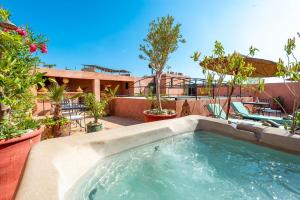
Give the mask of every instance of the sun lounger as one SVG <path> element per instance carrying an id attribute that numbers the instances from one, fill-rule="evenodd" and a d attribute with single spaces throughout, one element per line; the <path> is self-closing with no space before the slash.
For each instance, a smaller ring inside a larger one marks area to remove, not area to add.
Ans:
<path id="1" fill-rule="evenodd" d="M 254 114 L 250 114 L 243 104 L 241 103 L 243 102 L 232 102 L 231 105 L 235 112 L 235 113 L 239 115 L 245 119 L 249 119 L 259 121 L 266 121 L 270 120 L 275 122 L 279 124 L 290 124 L 291 122 L 291 120 L 289 119 L 285 119 L 280 117 L 276 117 L 266 116 Z"/>
<path id="2" fill-rule="evenodd" d="M 226 118 L 226 114 L 222 108 L 219 104 L 208 104 L 207 107 L 210 113 L 216 118 L 223 119 L 225 120 Z M 254 125 L 262 125 L 262 123 L 260 122 L 248 120 L 238 119 L 232 118 L 230 118 L 227 120 L 235 124 L 240 123 L 244 123 Z"/>

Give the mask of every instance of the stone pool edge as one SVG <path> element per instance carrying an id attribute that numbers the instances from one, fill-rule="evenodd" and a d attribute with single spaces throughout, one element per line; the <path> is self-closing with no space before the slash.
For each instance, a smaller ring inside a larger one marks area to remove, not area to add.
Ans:
<path id="1" fill-rule="evenodd" d="M 30 152 L 24 172 L 23 177 L 16 195 L 16 199 L 21 200 L 37 200 L 41 199 L 50 200 L 64 199 L 65 195 L 72 187 L 77 180 L 82 176 L 101 159 L 107 156 L 111 155 L 139 146 L 183 133 L 202 130 L 216 133 L 226 136 L 248 141 L 282 150 L 300 154 L 300 135 L 290 135 L 287 131 L 273 128 L 259 126 L 239 125 L 235 128 L 224 120 L 215 119 L 201 116 L 192 115 L 190 116 L 162 121 L 141 124 L 109 130 L 90 134 L 78 135 L 62 138 L 58 138 L 44 141 L 34 146 Z"/>

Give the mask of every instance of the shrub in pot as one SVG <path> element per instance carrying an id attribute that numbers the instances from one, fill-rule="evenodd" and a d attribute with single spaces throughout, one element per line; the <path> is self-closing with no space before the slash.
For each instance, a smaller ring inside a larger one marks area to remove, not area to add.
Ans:
<path id="1" fill-rule="evenodd" d="M 105 115 L 105 109 L 107 105 L 107 100 L 105 99 L 101 101 L 96 99 L 95 95 L 91 93 L 88 93 L 85 97 L 85 102 L 86 108 L 89 113 L 94 119 L 94 121 L 87 124 L 87 133 L 99 131 L 103 129 L 103 124 L 98 122 L 99 119 Z"/>
<path id="2" fill-rule="evenodd" d="M 45 117 L 47 118 L 43 119 L 41 123 L 46 126 L 45 127 L 41 138 L 42 140 L 49 139 L 57 137 L 64 136 L 68 135 L 68 134 L 70 130 L 70 121 L 67 119 L 63 117 L 59 119 L 56 119 L 52 117 Z"/>
<path id="3" fill-rule="evenodd" d="M 150 104 L 150 109 L 144 111 L 145 121 L 145 122 L 149 122 L 161 120 L 176 118 L 177 114 L 176 114 L 175 110 L 169 109 L 158 109 L 156 97 L 151 90 L 150 90 L 149 94 L 146 97 L 146 98 Z"/>
<path id="4" fill-rule="evenodd" d="M 32 31 L 16 26 L 9 21 L 10 13 L 6 10 L 0 7 L 0 159 L 0 181 L 1 179 L 0 189 L 1 199 L 12 199 L 19 180 L 21 176 L 21 173 L 29 151 L 32 145 L 40 140 L 41 130 L 37 121 L 32 118 L 32 109 L 35 103 L 35 99 L 32 90 L 39 84 L 43 84 L 42 74 L 36 71 L 36 67 L 39 63 L 39 59 L 36 54 L 31 54 L 39 50 L 43 53 L 48 52 L 43 37 L 34 35 Z"/>
<path id="5" fill-rule="evenodd" d="M 172 16 L 158 18 L 155 22 L 155 20 L 150 23 L 149 32 L 144 40 L 144 44 L 140 45 L 140 50 L 142 51 L 142 55 L 139 57 L 150 62 L 149 66 L 155 71 L 156 92 L 157 110 L 153 111 L 150 110 L 144 111 L 145 121 L 149 121 L 150 116 L 152 122 L 154 118 L 156 114 L 157 116 L 156 120 L 175 118 L 177 114 L 170 114 L 170 112 L 164 111 L 161 104 L 160 83 L 163 72 L 168 60 L 171 53 L 175 52 L 178 47 L 178 43 L 184 43 L 185 41 L 180 33 L 180 24 L 175 24 Z"/>
<path id="6" fill-rule="evenodd" d="M 50 100 L 52 103 L 54 107 L 53 117 L 51 118 L 47 118 L 43 120 L 43 124 L 45 125 L 46 129 L 45 134 L 42 139 L 46 139 L 50 138 L 63 136 L 70 132 L 70 121 L 67 119 L 62 115 L 61 102 L 63 101 L 65 92 L 65 87 L 64 85 L 60 85 L 53 79 L 49 79 L 52 83 L 46 98 Z"/>

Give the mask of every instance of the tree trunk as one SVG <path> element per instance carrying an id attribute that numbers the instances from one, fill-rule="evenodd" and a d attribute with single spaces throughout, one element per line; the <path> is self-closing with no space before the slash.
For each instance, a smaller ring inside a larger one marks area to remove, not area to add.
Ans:
<path id="1" fill-rule="evenodd" d="M 231 98 L 234 91 L 234 86 L 232 86 L 229 94 L 227 103 L 226 116 L 226 120 L 228 120 L 229 116 L 230 107 L 231 103 Z"/>
<path id="2" fill-rule="evenodd" d="M 297 96 L 294 100 L 293 105 L 293 113 L 292 118 L 291 133 L 293 134 L 295 133 L 296 125 L 296 118 L 298 103 Z"/>
<path id="3" fill-rule="evenodd" d="M 161 77 L 161 73 L 156 73 L 156 80 L 155 78 L 156 82 L 156 94 L 157 102 L 157 106 L 160 112 L 162 109 L 161 101 L 160 92 L 160 85 Z"/>
<path id="4" fill-rule="evenodd" d="M 61 107 L 60 103 L 55 103 L 54 114 L 53 113 L 53 118 L 57 120 L 58 119 L 62 118 Z"/>

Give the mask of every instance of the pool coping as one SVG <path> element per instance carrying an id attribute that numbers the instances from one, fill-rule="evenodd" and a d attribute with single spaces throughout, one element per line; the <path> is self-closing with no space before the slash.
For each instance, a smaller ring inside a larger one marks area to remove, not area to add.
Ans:
<path id="1" fill-rule="evenodd" d="M 139 146 L 173 136 L 188 132 L 192 132 L 200 130 L 217 133 L 222 135 L 263 145 L 297 154 L 300 154 L 300 135 L 293 135 L 284 130 L 274 128 L 241 124 L 235 127 L 226 121 L 197 115 L 190 115 L 190 116 L 168 120 L 146 123 L 88 134 L 71 136 L 62 138 L 57 138 L 44 141 L 34 146 L 29 155 L 22 179 L 19 186 L 16 196 L 16 200 L 51 200 L 64 199 L 66 195 L 77 181 L 102 158 Z"/>

